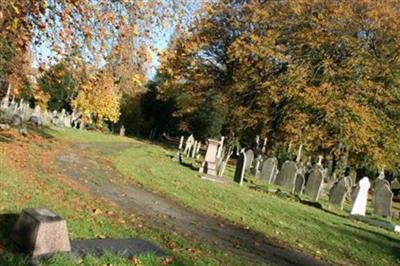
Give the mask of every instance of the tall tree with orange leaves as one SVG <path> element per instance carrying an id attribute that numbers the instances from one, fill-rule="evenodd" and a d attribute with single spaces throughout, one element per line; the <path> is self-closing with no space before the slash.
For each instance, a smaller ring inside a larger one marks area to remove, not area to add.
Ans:
<path id="1" fill-rule="evenodd" d="M 205 5 L 192 29 L 179 35 L 173 42 L 171 49 L 164 54 L 161 71 L 170 77 L 163 85 L 165 91 L 179 89 L 190 96 L 192 100 L 181 112 L 192 112 L 194 107 L 206 104 L 207 95 L 212 94 L 228 116 L 224 125 L 225 134 L 251 138 L 258 134 L 268 136 L 270 149 L 275 149 L 290 142 L 297 145 L 304 144 L 308 152 L 333 156 L 337 158 L 348 152 L 351 164 L 364 163 L 392 166 L 400 163 L 398 154 L 400 150 L 397 137 L 400 132 L 400 41 L 399 6 L 397 1 L 374 1 L 370 0 L 350 1 L 307 0 L 291 1 L 238 1 L 225 0 Z"/>

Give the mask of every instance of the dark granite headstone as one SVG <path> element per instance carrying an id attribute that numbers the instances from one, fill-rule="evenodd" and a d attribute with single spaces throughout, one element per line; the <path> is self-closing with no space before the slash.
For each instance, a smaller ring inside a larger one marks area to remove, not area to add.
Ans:
<path id="1" fill-rule="evenodd" d="M 380 183 L 375 185 L 374 194 L 373 206 L 374 208 L 374 213 L 385 217 L 391 217 L 392 215 L 392 204 L 393 194 L 389 186 L 383 182 Z"/>
<path id="2" fill-rule="evenodd" d="M 349 177 L 343 177 L 340 179 L 334 184 L 330 191 L 329 198 L 329 204 L 338 206 L 341 210 L 343 208 L 343 204 L 347 195 L 351 189 L 351 181 Z"/>
<path id="3" fill-rule="evenodd" d="M 305 178 L 303 174 L 302 173 L 298 173 L 296 177 L 295 184 L 294 193 L 297 194 L 301 195 L 303 193 L 305 182 Z"/>
<path id="4" fill-rule="evenodd" d="M 266 181 L 267 183 L 271 183 L 274 181 L 278 163 L 276 158 L 269 158 L 263 162 L 262 168 L 260 176 L 260 179 Z"/>
<path id="5" fill-rule="evenodd" d="M 245 153 L 241 153 L 237 161 L 236 168 L 234 176 L 234 182 L 238 183 L 241 185 L 242 185 L 245 173 L 245 168 L 247 161 L 246 155 Z"/>
<path id="6" fill-rule="evenodd" d="M 70 242 L 69 240 L 66 222 L 58 215 L 49 209 L 39 208 L 34 209 L 32 208 L 23 210 L 14 227 L 12 234 L 12 238 L 17 245 L 25 252 L 35 257 L 38 256 L 44 256 L 60 252 L 70 252 Z"/>
<path id="7" fill-rule="evenodd" d="M 282 166 L 281 171 L 279 172 L 277 177 L 275 181 L 275 184 L 281 186 L 287 190 L 292 193 L 294 192 L 296 177 L 298 172 L 298 168 L 295 162 L 291 161 L 286 161 Z"/>
<path id="8" fill-rule="evenodd" d="M 314 201 L 318 201 L 320 195 L 322 190 L 323 184 L 324 176 L 320 168 L 316 167 L 312 171 L 305 187 L 304 194 L 309 197 Z"/>

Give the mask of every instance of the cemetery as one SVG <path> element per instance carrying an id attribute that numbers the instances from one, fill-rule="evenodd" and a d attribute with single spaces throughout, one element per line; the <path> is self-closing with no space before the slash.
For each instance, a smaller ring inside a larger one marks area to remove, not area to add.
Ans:
<path id="1" fill-rule="evenodd" d="M 179 0 L 157 1 L 134 0 L 114 1 L 80 0 L 0 0 L 0 265 L 31 266 L 98 265 L 103 266 L 154 265 L 400 265 L 400 10 L 398 1 L 360 0 L 356 1 L 298 0 L 293 1 Z"/>

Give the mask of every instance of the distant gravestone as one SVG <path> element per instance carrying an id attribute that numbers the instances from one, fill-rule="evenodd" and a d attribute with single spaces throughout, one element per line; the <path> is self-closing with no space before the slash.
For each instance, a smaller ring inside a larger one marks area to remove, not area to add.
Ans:
<path id="1" fill-rule="evenodd" d="M 373 202 L 374 212 L 376 215 L 380 215 L 386 217 L 391 217 L 392 215 L 392 206 L 393 194 L 389 186 L 383 182 L 375 186 L 374 191 L 374 198 Z"/>
<path id="2" fill-rule="evenodd" d="M 23 210 L 14 227 L 12 234 L 12 238 L 16 244 L 22 248 L 25 251 L 34 257 L 52 254 L 60 252 L 68 252 L 71 250 L 66 223 L 61 217 L 49 209 L 39 208 L 34 209 L 32 208 Z"/>
<path id="3" fill-rule="evenodd" d="M 247 157 L 245 153 L 241 153 L 237 161 L 236 168 L 234 176 L 234 182 L 238 183 L 238 184 L 242 185 L 245 173 L 245 168 L 247 161 Z"/>
<path id="4" fill-rule="evenodd" d="M 357 172 L 353 169 L 351 169 L 349 174 L 350 182 L 351 180 L 351 185 L 352 187 L 356 185 L 357 181 Z"/>
<path id="5" fill-rule="evenodd" d="M 365 177 L 360 180 L 358 184 L 354 195 L 354 199 L 351 211 L 352 216 L 353 215 L 358 215 L 365 216 L 366 208 L 367 207 L 368 191 L 371 186 L 370 182 L 368 178 L 369 177 Z"/>
<path id="6" fill-rule="evenodd" d="M 250 169 L 251 166 L 254 159 L 254 154 L 253 150 L 250 149 L 245 152 L 246 156 L 246 160 L 245 169 L 246 171 Z"/>
<path id="7" fill-rule="evenodd" d="M 319 198 L 322 190 L 324 177 L 323 172 L 319 169 L 321 168 L 315 167 L 311 172 L 306 185 L 304 192 L 304 194 L 311 198 L 314 201 L 318 201 Z"/>
<path id="8" fill-rule="evenodd" d="M 303 193 L 305 182 L 305 178 L 303 174 L 302 173 L 298 173 L 296 177 L 295 184 L 294 193 L 297 194 L 301 195 Z"/>
<path id="9" fill-rule="evenodd" d="M 330 191 L 329 196 L 329 204 L 337 206 L 341 209 L 343 208 L 343 204 L 347 195 L 351 189 L 351 182 L 349 177 L 343 177 L 339 179 L 339 181 L 334 184 Z"/>
<path id="10" fill-rule="evenodd" d="M 213 139 L 209 139 L 208 142 L 207 153 L 206 151 L 205 159 L 202 166 L 199 171 L 202 173 L 213 176 L 217 176 L 217 155 L 218 147 L 220 143 L 219 141 Z"/>
<path id="11" fill-rule="evenodd" d="M 262 167 L 261 173 L 260 175 L 260 179 L 266 181 L 267 183 L 271 183 L 274 181 L 278 165 L 278 162 L 276 158 L 269 158 L 263 162 Z"/>
<path id="12" fill-rule="evenodd" d="M 282 166 L 282 168 L 277 177 L 275 181 L 275 184 L 281 186 L 287 190 L 292 193 L 294 192 L 295 184 L 296 177 L 298 173 L 298 168 L 295 162 L 291 161 L 286 161 Z"/>
<path id="13" fill-rule="evenodd" d="M 123 137 L 125 136 L 125 128 L 123 124 L 120 129 L 119 134 L 122 138 Z"/>

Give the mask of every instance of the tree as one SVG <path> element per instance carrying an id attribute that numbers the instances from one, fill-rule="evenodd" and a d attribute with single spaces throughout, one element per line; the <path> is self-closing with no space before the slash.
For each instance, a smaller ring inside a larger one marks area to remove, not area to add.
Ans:
<path id="1" fill-rule="evenodd" d="M 79 82 L 74 76 L 74 73 L 70 66 L 70 62 L 66 61 L 62 61 L 43 73 L 39 80 L 39 85 L 43 92 L 49 94 L 50 98 L 48 102 L 48 109 L 53 110 L 61 111 L 62 108 L 70 112 L 72 111 L 71 102 L 77 94 L 78 90 Z"/>
<path id="2" fill-rule="evenodd" d="M 163 57 L 161 71 L 169 76 L 163 87 L 165 91 L 178 88 L 184 93 L 191 95 L 192 106 L 206 105 L 207 94 L 211 91 L 221 99 L 220 110 L 227 110 L 227 116 L 223 126 L 224 135 L 239 136 L 245 141 L 259 134 L 268 136 L 270 148 L 275 149 L 290 142 L 296 145 L 304 144 L 310 153 L 331 155 L 338 159 L 348 152 L 351 164 L 369 163 L 393 165 L 400 162 L 398 155 L 400 148 L 396 141 L 399 131 L 400 98 L 399 81 L 400 53 L 399 36 L 400 24 L 395 23 L 400 17 L 396 1 L 330 1 L 324 0 L 302 1 L 238 1 L 225 0 L 203 6 L 194 27 L 176 37 Z M 178 110 L 183 113 L 192 112 L 194 108 Z"/>
<path id="3" fill-rule="evenodd" d="M 80 86 L 78 95 L 72 102 L 72 106 L 78 111 L 82 112 L 86 121 L 94 123 L 98 128 L 103 128 L 103 121 L 107 121 L 115 123 L 118 121 L 120 114 L 120 98 L 121 96 L 116 86 L 112 74 L 102 71 L 95 74 L 87 73 L 87 78 Z"/>

